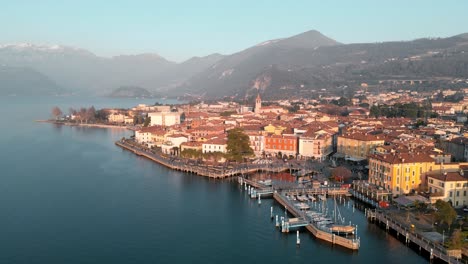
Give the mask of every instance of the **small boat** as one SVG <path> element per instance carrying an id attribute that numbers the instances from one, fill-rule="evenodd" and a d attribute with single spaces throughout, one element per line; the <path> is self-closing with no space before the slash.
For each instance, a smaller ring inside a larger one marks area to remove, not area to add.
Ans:
<path id="1" fill-rule="evenodd" d="M 330 227 L 330 229 L 333 233 L 342 234 L 354 234 L 355 230 L 355 228 L 354 226 L 346 225 L 334 225 Z"/>
<path id="2" fill-rule="evenodd" d="M 268 180 L 260 180 L 259 183 L 264 185 L 267 186 L 271 186 L 272 184 L 272 180 L 270 179 L 266 179 Z"/>
<path id="3" fill-rule="evenodd" d="M 298 200 L 302 202 L 304 202 L 308 201 L 308 199 L 305 195 L 298 195 L 297 197 L 297 201 Z"/>
<path id="4" fill-rule="evenodd" d="M 297 207 L 301 210 L 309 210 L 310 208 L 310 206 L 305 203 L 298 203 L 300 204 L 296 204 L 296 208 Z"/>

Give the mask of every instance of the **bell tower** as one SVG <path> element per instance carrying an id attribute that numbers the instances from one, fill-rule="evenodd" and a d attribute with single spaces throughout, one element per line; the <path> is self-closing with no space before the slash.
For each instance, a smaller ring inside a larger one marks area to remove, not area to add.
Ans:
<path id="1" fill-rule="evenodd" d="M 255 102 L 255 107 L 254 112 L 256 113 L 260 113 L 261 109 L 261 99 L 259 94 L 258 94 L 256 99 Z"/>

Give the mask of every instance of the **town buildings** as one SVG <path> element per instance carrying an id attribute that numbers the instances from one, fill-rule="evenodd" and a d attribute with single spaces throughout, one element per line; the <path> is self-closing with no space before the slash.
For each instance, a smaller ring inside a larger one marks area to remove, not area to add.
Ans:
<path id="1" fill-rule="evenodd" d="M 153 126 L 172 126 L 178 124 L 180 124 L 181 120 L 181 113 L 177 112 L 150 112 L 152 113 L 148 113 L 148 117 L 152 119 L 149 120 L 151 121 L 150 125 Z"/>

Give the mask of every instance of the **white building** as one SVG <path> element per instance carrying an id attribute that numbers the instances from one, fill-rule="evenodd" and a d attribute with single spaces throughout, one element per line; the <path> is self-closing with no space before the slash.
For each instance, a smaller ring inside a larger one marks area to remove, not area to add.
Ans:
<path id="1" fill-rule="evenodd" d="M 431 203 L 435 203 L 439 199 L 446 201 L 451 203 L 453 207 L 458 208 L 463 207 L 468 205 L 468 179 L 464 175 L 463 170 L 453 172 L 443 172 L 439 171 L 427 174 L 427 182 L 429 190 L 431 194 Z"/>
<path id="2" fill-rule="evenodd" d="M 202 144 L 202 152 L 205 153 L 219 152 L 223 153 L 227 153 L 227 139 L 225 138 L 220 137 L 216 137 L 209 140 L 208 140 Z"/>
<path id="3" fill-rule="evenodd" d="M 261 133 L 255 132 L 246 132 L 246 133 L 249 137 L 250 142 L 250 146 L 254 153 L 257 157 L 260 157 L 264 151 L 264 137 Z"/>
<path id="4" fill-rule="evenodd" d="M 301 157 L 305 157 L 312 158 L 320 160 L 323 160 L 329 155 L 333 152 L 333 135 L 327 132 L 321 130 L 316 132 L 310 131 L 306 132 L 306 133 L 299 137 L 299 141 L 298 152 Z"/>
<path id="5" fill-rule="evenodd" d="M 118 113 L 116 114 L 112 113 L 108 115 L 108 121 L 112 123 L 124 123 L 125 121 L 126 116 L 122 114 Z M 132 121 L 133 123 L 133 118 Z"/>
<path id="6" fill-rule="evenodd" d="M 170 135 L 166 136 L 166 140 L 161 146 L 161 151 L 166 154 L 171 154 L 178 155 L 179 152 L 180 154 L 180 145 L 185 142 L 188 142 L 188 137 L 184 135 L 176 134 L 172 135 Z M 178 150 L 174 150 L 175 147 Z"/>
<path id="7" fill-rule="evenodd" d="M 181 120 L 181 113 L 177 112 L 151 112 L 153 113 L 148 113 L 148 117 L 152 118 L 151 119 L 151 126 L 157 126 L 155 125 L 164 126 L 170 126 L 178 124 L 180 124 Z"/>
<path id="8" fill-rule="evenodd" d="M 135 141 L 141 144 L 146 144 L 148 147 L 157 146 L 156 142 L 154 140 L 154 134 L 160 134 L 162 130 L 161 127 L 145 127 L 135 131 Z M 164 138 L 164 133 L 162 135 Z"/>

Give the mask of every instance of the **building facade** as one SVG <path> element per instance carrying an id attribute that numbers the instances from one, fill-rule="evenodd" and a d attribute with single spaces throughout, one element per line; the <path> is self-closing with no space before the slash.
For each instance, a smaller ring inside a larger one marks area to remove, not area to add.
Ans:
<path id="1" fill-rule="evenodd" d="M 180 124 L 181 120 L 181 113 L 177 112 L 151 112 L 153 113 L 148 113 L 148 117 L 152 118 L 150 123 L 152 127 L 157 125 L 160 126 L 172 126 L 178 124 Z"/>
<path id="2" fill-rule="evenodd" d="M 401 194 L 407 194 L 421 187 L 425 173 L 433 170 L 435 163 L 428 153 L 387 153 L 385 154 L 373 154 L 369 156 L 369 182 L 381 187 L 386 190 L 391 191 L 394 195 Z"/>
<path id="3" fill-rule="evenodd" d="M 265 153 L 273 155 L 276 155 L 280 153 L 283 155 L 292 156 L 296 156 L 298 152 L 298 140 L 296 136 L 288 135 L 271 135 L 271 134 L 264 137 L 265 139 Z"/>
<path id="4" fill-rule="evenodd" d="M 463 171 L 448 172 L 440 171 L 435 171 L 437 172 L 428 173 L 427 178 L 428 187 L 430 194 L 431 203 L 435 203 L 439 199 L 443 200 L 450 203 L 457 208 L 463 207 L 468 205 L 468 180 L 464 175 Z"/>
<path id="5" fill-rule="evenodd" d="M 385 141 L 384 140 L 383 135 L 376 135 L 368 133 L 358 132 L 352 133 L 346 133 L 337 137 L 337 153 L 344 155 L 346 159 L 354 160 L 356 161 L 361 160 L 365 160 L 374 148 L 380 145 L 383 145 Z"/>

